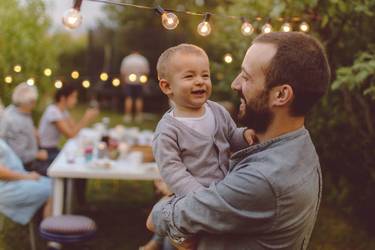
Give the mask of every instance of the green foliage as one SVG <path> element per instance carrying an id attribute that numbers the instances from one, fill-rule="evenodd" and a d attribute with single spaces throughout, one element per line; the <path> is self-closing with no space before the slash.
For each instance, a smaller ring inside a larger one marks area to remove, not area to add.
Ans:
<path id="1" fill-rule="evenodd" d="M 375 101 L 375 52 L 362 52 L 356 59 L 353 65 L 346 67 L 341 67 L 337 69 L 337 77 L 332 85 L 332 89 L 335 90 L 347 88 L 350 91 L 357 91 L 361 92 L 364 96 L 368 95 Z"/>
<path id="2" fill-rule="evenodd" d="M 0 60 L 0 72 L 1 80 L 0 89 L 1 93 L 0 97 L 4 99 L 8 104 L 11 90 L 15 85 L 30 78 L 34 78 L 37 85 L 42 94 L 49 89 L 50 79 L 43 76 L 43 71 L 47 66 L 53 70 L 57 69 L 57 62 L 56 60 L 59 47 L 54 44 L 53 37 L 49 36 L 47 32 L 50 25 L 50 21 L 46 13 L 44 1 L 38 0 L 22 1 L 13 0 L 4 0 L 0 2 L 0 51 L 1 55 Z M 8 75 L 13 76 L 13 83 L 4 86 L 3 78 Z M 16 74 L 13 70 L 13 66 L 17 64 L 22 65 L 22 72 Z"/>

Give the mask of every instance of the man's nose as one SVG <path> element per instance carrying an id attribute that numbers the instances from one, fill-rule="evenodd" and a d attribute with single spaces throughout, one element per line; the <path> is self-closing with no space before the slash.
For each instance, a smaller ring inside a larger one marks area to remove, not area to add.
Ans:
<path id="1" fill-rule="evenodd" d="M 233 81 L 231 84 L 231 89 L 234 90 L 240 90 L 240 85 L 241 87 L 239 79 L 239 74 Z"/>

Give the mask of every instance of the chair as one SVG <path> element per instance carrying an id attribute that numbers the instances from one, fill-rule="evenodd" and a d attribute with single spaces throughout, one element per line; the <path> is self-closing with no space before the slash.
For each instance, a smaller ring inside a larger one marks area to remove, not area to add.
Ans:
<path id="1" fill-rule="evenodd" d="M 46 218 L 42 222 L 39 229 L 41 237 L 46 240 L 59 243 L 63 245 L 68 244 L 82 242 L 91 239 L 95 234 L 97 229 L 96 224 L 93 220 L 87 217 L 78 215 L 60 215 Z"/>

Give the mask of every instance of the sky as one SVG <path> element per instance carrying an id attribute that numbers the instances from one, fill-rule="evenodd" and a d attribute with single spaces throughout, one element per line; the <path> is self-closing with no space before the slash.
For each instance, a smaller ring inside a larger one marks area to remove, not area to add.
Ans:
<path id="1" fill-rule="evenodd" d="M 105 15 L 101 9 L 103 5 L 102 3 L 92 2 L 84 0 L 81 7 L 81 11 L 83 18 L 82 26 L 77 29 L 78 30 L 70 31 L 74 33 L 79 34 L 86 32 L 90 27 L 94 27 L 96 22 L 99 18 L 103 18 Z M 48 13 L 50 13 L 51 18 L 53 22 L 53 30 L 67 30 L 63 26 L 61 21 L 63 14 L 67 9 L 71 8 L 73 4 L 73 0 L 43 0 L 46 2 L 47 6 Z"/>

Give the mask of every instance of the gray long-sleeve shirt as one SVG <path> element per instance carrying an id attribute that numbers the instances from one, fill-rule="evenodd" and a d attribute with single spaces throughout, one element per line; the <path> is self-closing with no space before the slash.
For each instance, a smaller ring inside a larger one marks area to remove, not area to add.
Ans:
<path id="1" fill-rule="evenodd" d="M 191 237 L 195 235 L 199 237 L 198 249 L 233 250 L 246 249 L 253 250 L 276 249 L 295 250 L 306 249 L 315 223 L 321 196 L 321 185 L 322 181 L 319 160 L 309 134 L 305 127 L 295 131 L 240 151 L 233 155 L 229 172 L 223 180 L 197 192 L 191 193 L 184 197 L 177 197 L 167 200 L 163 200 L 154 206 L 152 213 L 152 219 L 158 234 L 166 235 L 175 240 Z"/>
<path id="2" fill-rule="evenodd" d="M 230 153 L 249 146 L 243 136 L 244 128 L 238 128 L 226 110 L 220 105 L 211 101 L 206 101 L 214 114 L 215 122 L 212 126 L 215 126 L 215 131 L 213 136 L 207 135 L 197 132 L 171 116 L 167 112 L 159 122 L 155 132 L 153 143 L 153 153 L 163 179 L 171 190 L 178 195 L 185 195 L 190 192 L 204 187 L 208 187 L 212 182 L 223 179 L 228 170 Z"/>
<path id="3" fill-rule="evenodd" d="M 35 128 L 30 114 L 22 113 L 24 112 L 19 111 L 17 107 L 13 105 L 9 105 L 5 110 L 0 123 L 0 137 L 4 139 L 7 143 L 13 150 L 21 159 L 23 163 L 27 163 L 35 160 L 38 151 L 38 147 L 35 132 Z"/>

